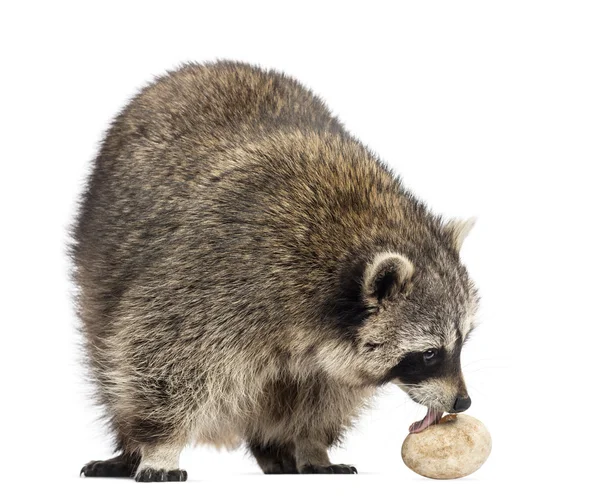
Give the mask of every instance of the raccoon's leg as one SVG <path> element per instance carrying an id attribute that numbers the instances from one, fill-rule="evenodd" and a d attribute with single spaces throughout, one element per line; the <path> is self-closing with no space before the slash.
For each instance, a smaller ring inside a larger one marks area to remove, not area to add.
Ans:
<path id="1" fill-rule="evenodd" d="M 139 463 L 133 477 L 138 482 L 187 481 L 187 471 L 179 469 L 179 455 L 186 444 L 188 435 L 185 423 L 178 415 L 183 413 L 183 408 L 175 404 L 173 400 L 166 397 L 162 385 L 151 378 L 137 378 L 134 383 L 144 382 L 145 386 L 136 386 L 128 394 L 126 405 L 120 402 L 121 411 L 115 417 L 115 423 L 127 437 L 124 449 L 134 449 L 139 455 Z"/>
<path id="2" fill-rule="evenodd" d="M 265 474 L 294 474 L 298 473 L 294 451 L 294 444 L 274 443 L 263 444 L 255 442 L 249 442 L 249 448 L 256 459 L 260 467 Z"/>
<path id="3" fill-rule="evenodd" d="M 135 475 L 135 481 L 141 482 L 187 481 L 187 472 L 179 468 L 179 458 L 183 445 L 177 444 L 160 443 L 160 444 L 143 445 L 141 448 L 141 459 Z"/>
<path id="4" fill-rule="evenodd" d="M 305 439 L 296 440 L 296 459 L 299 472 L 303 474 L 357 474 L 357 469 L 353 466 L 342 464 L 331 464 L 327 451 L 328 445 L 317 440 Z"/>
<path id="5" fill-rule="evenodd" d="M 132 478 L 139 464 L 141 456 L 137 453 L 133 453 L 131 454 L 123 452 L 117 456 L 107 460 L 101 461 L 91 461 L 84 466 L 80 473 L 87 477 L 121 477 Z"/>

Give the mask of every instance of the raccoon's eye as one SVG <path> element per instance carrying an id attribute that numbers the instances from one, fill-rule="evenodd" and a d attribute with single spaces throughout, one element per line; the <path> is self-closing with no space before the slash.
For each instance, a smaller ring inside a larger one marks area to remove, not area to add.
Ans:
<path id="1" fill-rule="evenodd" d="M 436 356 L 438 352 L 436 349 L 430 349 L 423 353 L 423 359 L 425 362 L 426 363 L 431 362 Z"/>

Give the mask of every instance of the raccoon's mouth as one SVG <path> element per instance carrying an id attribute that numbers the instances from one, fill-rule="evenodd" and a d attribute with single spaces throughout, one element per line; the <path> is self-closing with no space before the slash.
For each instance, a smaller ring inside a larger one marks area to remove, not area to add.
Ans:
<path id="1" fill-rule="evenodd" d="M 432 425 L 439 423 L 439 422 L 443 415 L 443 411 L 438 410 L 430 408 L 428 408 L 426 416 L 420 421 L 415 422 L 409 426 L 409 433 L 417 433 L 422 431 Z"/>

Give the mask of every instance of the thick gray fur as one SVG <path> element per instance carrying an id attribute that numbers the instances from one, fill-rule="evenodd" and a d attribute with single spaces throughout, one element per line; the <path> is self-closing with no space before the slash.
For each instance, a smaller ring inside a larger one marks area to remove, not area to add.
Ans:
<path id="1" fill-rule="evenodd" d="M 408 353 L 461 344 L 473 323 L 477 295 L 457 255 L 468 225 L 434 216 L 373 153 L 350 135 L 319 99 L 296 81 L 280 73 L 231 61 L 204 65 L 188 64 L 159 78 L 139 92 L 113 122 L 104 139 L 82 200 L 73 235 L 74 278 L 79 288 L 78 305 L 92 380 L 122 457 L 118 469 L 141 480 L 186 479 L 177 471 L 179 453 L 186 444 L 207 443 L 231 448 L 244 441 L 265 472 L 353 473 L 353 467 L 331 464 L 326 450 L 340 439 L 381 384 L 393 380 L 422 404 L 446 410 L 464 385 L 460 371 L 410 385 L 389 375 Z"/>

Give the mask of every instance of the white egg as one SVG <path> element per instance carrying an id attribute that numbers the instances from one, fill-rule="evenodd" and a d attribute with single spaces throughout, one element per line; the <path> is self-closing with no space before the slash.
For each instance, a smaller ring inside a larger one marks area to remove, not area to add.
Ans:
<path id="1" fill-rule="evenodd" d="M 466 476 L 474 472 L 482 466 L 490 454 L 492 445 L 490 434 L 484 425 L 476 418 L 466 415 L 448 414 L 437 424 L 431 426 L 419 433 L 412 433 L 407 436 L 402 447 L 402 458 L 406 465 L 415 472 L 426 477 L 438 479 L 452 479 Z"/>

